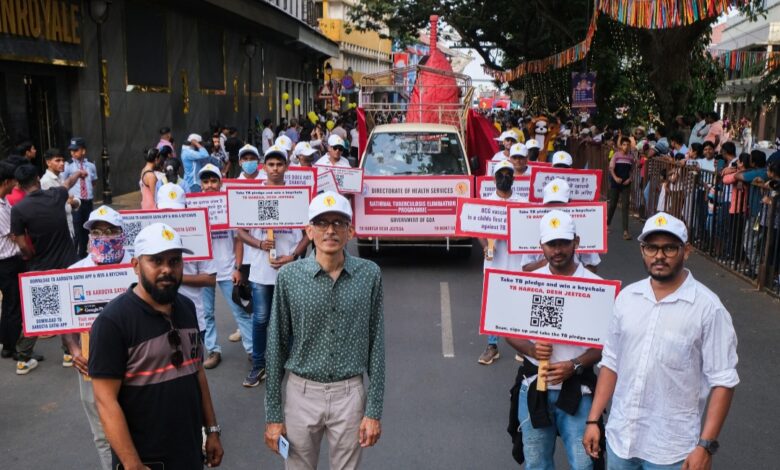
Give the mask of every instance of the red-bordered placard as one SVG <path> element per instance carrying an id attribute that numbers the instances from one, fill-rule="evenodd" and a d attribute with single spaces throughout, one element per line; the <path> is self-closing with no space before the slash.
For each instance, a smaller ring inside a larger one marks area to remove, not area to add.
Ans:
<path id="1" fill-rule="evenodd" d="M 552 162 L 532 161 L 528 161 L 527 164 L 530 167 L 536 166 L 541 167 L 545 167 L 550 168 L 553 166 Z"/>
<path id="2" fill-rule="evenodd" d="M 307 186 L 265 186 L 227 189 L 228 223 L 230 228 L 286 229 L 302 229 L 308 225 L 308 209 L 311 198 L 311 188 Z"/>
<path id="3" fill-rule="evenodd" d="M 317 169 L 313 167 L 289 166 L 285 173 L 285 184 L 291 186 L 307 186 L 311 188 L 312 198 L 316 195 L 318 190 L 317 183 Z"/>
<path id="4" fill-rule="evenodd" d="M 508 239 L 507 212 L 508 202 L 475 198 L 459 198 L 457 202 L 456 225 L 455 232 L 456 236 L 496 239 Z"/>
<path id="5" fill-rule="evenodd" d="M 606 339 L 612 315 L 615 298 L 620 290 L 621 281 L 578 277 L 557 276 L 548 274 L 486 269 L 484 275 L 480 327 L 480 334 L 493 335 L 596 348 L 602 348 Z"/>
<path id="6" fill-rule="evenodd" d="M 265 182 L 265 178 L 251 179 L 227 178 L 222 180 L 221 189 L 223 191 L 227 191 L 227 189 L 238 187 L 252 187 L 261 186 Z"/>
<path id="7" fill-rule="evenodd" d="M 596 169 L 575 169 L 553 168 L 545 168 L 537 166 L 532 166 L 530 175 L 531 183 L 529 198 L 529 202 L 543 202 L 543 190 L 545 185 L 554 179 L 558 178 L 566 180 L 569 184 L 570 190 L 569 201 L 597 201 L 600 199 L 602 179 L 602 170 Z"/>
<path id="8" fill-rule="evenodd" d="M 131 264 L 114 265 L 54 270 L 23 273 L 19 275 L 19 283 L 23 328 L 25 336 L 77 333 L 89 330 L 93 322 L 105 305 L 119 295 L 125 292 L 132 283 L 138 280 Z"/>
<path id="9" fill-rule="evenodd" d="M 339 194 L 356 194 L 362 192 L 363 184 L 364 172 L 362 168 L 341 167 L 325 165 L 315 165 L 321 171 L 331 171 L 336 179 Z"/>
<path id="10" fill-rule="evenodd" d="M 494 177 L 488 176 L 478 176 L 476 179 L 476 197 L 485 199 L 491 196 L 496 191 Z M 521 176 L 519 177 L 515 177 L 513 183 L 513 195 L 516 194 L 522 199 L 527 200 L 530 190 L 530 176 Z"/>
<path id="11" fill-rule="evenodd" d="M 332 171 L 328 170 L 318 170 L 317 175 L 317 191 L 327 191 L 338 192 L 338 188 L 337 183 Z"/>
<path id="12" fill-rule="evenodd" d="M 193 254 L 182 254 L 185 261 L 201 261 L 213 259 L 213 255 L 208 212 L 206 208 L 189 208 L 185 209 L 126 210 L 119 211 L 123 218 L 123 228 L 125 236 L 125 250 L 133 256 L 133 245 L 137 234 L 145 227 L 153 223 L 165 223 L 175 230 L 181 236 L 184 247 L 192 250 Z"/>
<path id="13" fill-rule="evenodd" d="M 364 193 L 354 195 L 354 223 L 357 236 L 364 237 L 455 237 L 455 223 L 458 198 L 471 198 L 473 191 L 473 178 L 468 175 L 450 175 L 446 176 L 364 176 Z"/>
<path id="14" fill-rule="evenodd" d="M 230 230 L 227 221 L 227 196 L 225 192 L 208 192 L 204 193 L 190 193 L 186 195 L 186 203 L 188 208 L 206 208 L 208 212 L 210 227 L 211 231 L 219 231 Z"/>
<path id="15" fill-rule="evenodd" d="M 552 210 L 560 210 L 572 216 L 580 242 L 577 253 L 608 253 L 608 241 L 606 221 L 607 217 L 607 202 L 573 202 L 565 205 L 544 205 L 525 203 L 512 203 L 507 206 L 508 230 L 508 252 L 514 254 L 538 254 L 543 253 L 539 244 L 540 236 L 540 222 L 543 216 Z"/>

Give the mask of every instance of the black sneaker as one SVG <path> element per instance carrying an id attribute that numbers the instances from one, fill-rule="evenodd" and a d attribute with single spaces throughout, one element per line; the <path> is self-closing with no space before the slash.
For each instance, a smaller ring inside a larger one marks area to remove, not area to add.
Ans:
<path id="1" fill-rule="evenodd" d="M 0 357 L 5 358 L 11 358 L 13 357 L 15 353 L 13 350 L 7 349 L 2 349 L 2 351 L 0 351 Z"/>
<path id="2" fill-rule="evenodd" d="M 242 385 L 245 387 L 257 387 L 260 383 L 260 382 L 266 378 L 266 373 L 265 368 L 253 368 L 249 373 L 244 380 Z"/>

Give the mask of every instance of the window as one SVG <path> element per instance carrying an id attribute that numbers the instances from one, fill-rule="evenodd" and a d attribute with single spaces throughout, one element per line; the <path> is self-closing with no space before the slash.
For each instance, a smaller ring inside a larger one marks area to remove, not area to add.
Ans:
<path id="1" fill-rule="evenodd" d="M 366 175 L 377 176 L 410 175 L 460 175 L 467 174 L 467 166 L 458 135 L 453 133 L 414 132 L 394 133 L 375 133 L 368 144 L 364 158 L 364 167 Z"/>
<path id="2" fill-rule="evenodd" d="M 199 84 L 201 91 L 210 92 L 226 92 L 224 46 L 224 34 L 222 29 L 203 22 L 198 24 L 198 52 Z"/>
<path id="3" fill-rule="evenodd" d="M 169 91 L 170 87 L 168 70 L 167 35 L 165 12 L 155 6 L 141 2 L 125 2 L 125 40 L 126 62 L 126 82 L 128 91 L 136 90 L 141 91 Z"/>

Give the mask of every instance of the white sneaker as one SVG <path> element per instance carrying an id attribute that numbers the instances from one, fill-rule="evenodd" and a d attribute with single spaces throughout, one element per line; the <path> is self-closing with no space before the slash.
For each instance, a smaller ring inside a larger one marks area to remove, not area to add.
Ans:
<path id="1" fill-rule="evenodd" d="M 35 359 L 30 359 L 27 361 L 17 361 L 16 374 L 19 375 L 25 375 L 38 366 L 38 361 Z"/>
<path id="2" fill-rule="evenodd" d="M 241 331 L 237 329 L 236 331 L 228 336 L 229 341 L 234 342 L 236 342 L 241 341 L 242 337 L 240 332 Z"/>

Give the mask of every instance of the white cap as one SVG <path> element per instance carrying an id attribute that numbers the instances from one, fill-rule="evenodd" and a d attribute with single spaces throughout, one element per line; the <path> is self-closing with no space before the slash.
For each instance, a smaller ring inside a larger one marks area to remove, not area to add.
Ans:
<path id="1" fill-rule="evenodd" d="M 156 196 L 157 208 L 160 209 L 182 209 L 186 207 L 186 198 L 184 190 L 178 184 L 172 183 L 166 183 L 159 188 Z"/>
<path id="2" fill-rule="evenodd" d="M 287 151 L 281 146 L 275 144 L 267 149 L 264 154 L 264 161 L 271 156 L 278 156 L 282 158 L 287 162 Z"/>
<path id="3" fill-rule="evenodd" d="M 568 152 L 564 151 L 558 151 L 553 154 L 551 161 L 553 166 L 558 165 L 566 165 L 570 167 L 573 165 L 573 161 L 572 157 Z"/>
<path id="4" fill-rule="evenodd" d="M 288 136 L 283 134 L 283 135 L 278 136 L 274 143 L 274 146 L 278 146 L 282 148 L 288 152 L 292 150 L 293 146 L 292 140 Z"/>
<path id="5" fill-rule="evenodd" d="M 339 213 L 344 215 L 351 220 L 353 215 L 351 206 L 348 200 L 343 196 L 332 191 L 326 191 L 316 196 L 311 202 L 309 206 L 308 215 L 310 221 L 323 214 L 333 212 Z"/>
<path id="6" fill-rule="evenodd" d="M 181 237 L 175 230 L 166 224 L 162 223 L 153 223 L 142 229 L 137 235 L 134 242 L 134 257 L 137 258 L 144 255 L 154 255 L 171 250 L 180 250 L 184 253 L 193 254 L 192 251 L 184 247 Z"/>
<path id="7" fill-rule="evenodd" d="M 344 141 L 341 137 L 336 134 L 331 134 L 328 138 L 328 146 L 331 147 L 341 146 L 341 147 L 346 149 L 346 146 Z"/>
<path id="8" fill-rule="evenodd" d="M 258 149 L 254 146 L 250 144 L 246 144 L 240 149 L 238 155 L 240 159 L 244 154 L 245 154 L 249 153 L 254 155 L 259 159 L 260 155 Z"/>
<path id="9" fill-rule="evenodd" d="M 563 239 L 566 240 L 573 240 L 576 235 L 576 228 L 573 220 L 569 214 L 559 210 L 552 210 L 543 216 L 540 222 L 540 243 L 545 244 L 553 240 Z"/>
<path id="10" fill-rule="evenodd" d="M 502 160 L 494 166 L 493 171 L 493 175 L 495 176 L 500 170 L 507 169 L 511 171 L 514 175 L 515 170 L 513 165 L 510 161 L 506 160 Z"/>
<path id="11" fill-rule="evenodd" d="M 497 138 L 494 140 L 503 141 L 507 139 L 512 139 L 516 141 L 516 142 L 519 140 L 517 135 L 513 130 L 509 130 L 501 133 L 501 135 Z"/>
<path id="12" fill-rule="evenodd" d="M 193 133 L 189 135 L 187 139 L 187 142 L 190 142 L 194 140 L 200 143 L 201 141 L 202 143 L 202 138 L 199 134 Z"/>
<path id="13" fill-rule="evenodd" d="M 213 164 L 209 163 L 199 170 L 198 175 L 199 179 L 203 174 L 207 173 L 211 173 L 215 174 L 221 181 L 221 173 L 220 169 Z"/>
<path id="14" fill-rule="evenodd" d="M 642 232 L 638 239 L 640 242 L 645 240 L 647 236 L 656 233 L 662 232 L 670 234 L 674 236 L 684 243 L 688 242 L 688 233 L 684 222 L 677 218 L 664 212 L 659 212 L 646 221 Z"/>
<path id="15" fill-rule="evenodd" d="M 516 143 L 510 147 L 509 153 L 510 158 L 516 156 L 527 157 L 528 153 L 527 147 L 522 143 Z"/>
<path id="16" fill-rule="evenodd" d="M 543 203 L 545 204 L 553 202 L 568 203 L 570 196 L 570 188 L 566 180 L 557 178 L 544 185 L 543 194 Z"/>
<path id="17" fill-rule="evenodd" d="M 318 152 L 317 150 L 311 146 L 309 142 L 304 141 L 297 143 L 292 154 L 297 155 L 295 156 L 301 155 L 310 156 Z"/>
<path id="18" fill-rule="evenodd" d="M 123 222 L 121 214 L 110 207 L 105 205 L 103 205 L 91 212 L 88 220 L 83 225 L 84 229 L 91 230 L 92 226 L 97 222 L 105 222 L 117 227 L 123 228 Z"/>
<path id="19" fill-rule="evenodd" d="M 527 139 L 525 143 L 527 149 L 531 149 L 533 148 L 537 149 L 541 149 L 541 146 L 539 142 L 535 139 Z"/>

